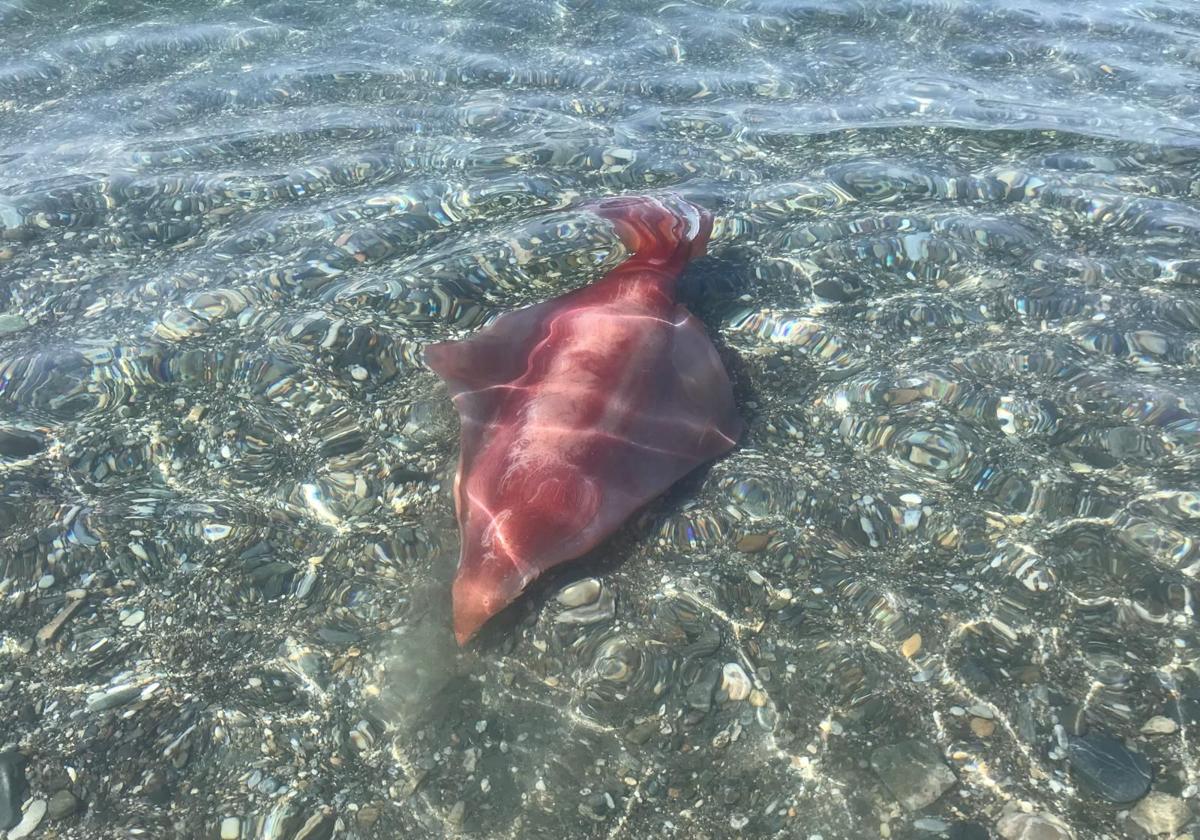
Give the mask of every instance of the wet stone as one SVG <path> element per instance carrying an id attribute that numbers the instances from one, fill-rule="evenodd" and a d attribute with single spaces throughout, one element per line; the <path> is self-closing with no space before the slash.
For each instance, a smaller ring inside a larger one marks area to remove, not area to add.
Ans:
<path id="1" fill-rule="evenodd" d="M 39 827 L 47 812 L 47 802 L 43 799 L 37 799 L 31 803 L 22 816 L 20 822 L 8 832 L 8 840 L 21 840 L 32 835 Z"/>
<path id="2" fill-rule="evenodd" d="M 990 738 L 994 733 L 996 725 L 993 721 L 981 718 L 972 718 L 970 722 L 971 731 L 979 738 Z"/>
<path id="3" fill-rule="evenodd" d="M 615 598 L 609 590 L 604 589 L 595 602 L 566 610 L 555 617 L 555 622 L 560 624 L 575 625 L 586 625 L 608 620 L 615 616 Z"/>
<path id="4" fill-rule="evenodd" d="M 595 578 L 587 578 L 568 585 L 561 590 L 556 597 L 557 602 L 566 607 L 579 607 L 594 603 L 601 595 L 601 582 Z"/>
<path id="5" fill-rule="evenodd" d="M 1142 726 L 1140 730 L 1143 734 L 1150 735 L 1167 735 L 1175 733 L 1178 729 L 1178 725 L 1176 721 L 1170 718 L 1159 715 L 1148 719 Z"/>
<path id="6" fill-rule="evenodd" d="M 79 801 L 69 790 L 63 789 L 52 795 L 48 804 L 48 816 L 53 820 L 60 820 L 70 816 L 78 809 Z"/>
<path id="7" fill-rule="evenodd" d="M 1175 834 L 1187 824 L 1192 815 L 1190 808 L 1182 799 L 1162 792 L 1154 791 L 1145 796 L 1131 811 L 1130 818 L 1149 835 Z"/>
<path id="8" fill-rule="evenodd" d="M 761 533 L 743 535 L 738 541 L 736 546 L 739 551 L 745 553 L 757 553 L 762 551 L 770 544 L 770 535 Z"/>
<path id="9" fill-rule="evenodd" d="M 89 694 L 87 698 L 87 707 L 89 711 L 98 712 L 123 705 L 131 701 L 140 694 L 142 689 L 141 685 L 125 685 L 114 687 Z"/>
<path id="10" fill-rule="evenodd" d="M 24 756 L 15 751 L 0 752 L 0 830 L 12 828 L 21 820 L 21 806 L 26 794 L 25 766 L 26 762 Z"/>
<path id="11" fill-rule="evenodd" d="M 871 753 L 870 762 L 872 769 L 895 798 L 908 810 L 917 811 L 933 803 L 956 784 L 957 778 L 935 746 L 922 741 L 912 740 L 878 748 Z"/>
<path id="12" fill-rule="evenodd" d="M 28 328 L 29 322 L 21 315 L 14 313 L 0 313 L 0 338 L 20 332 Z"/>
<path id="13" fill-rule="evenodd" d="M 740 701 L 746 699 L 750 694 L 752 687 L 750 679 L 743 668 L 738 663 L 731 662 L 723 666 L 721 686 L 731 701 Z"/>
<path id="14" fill-rule="evenodd" d="M 707 711 L 711 706 L 714 691 L 723 673 L 722 667 L 718 665 L 710 665 L 698 674 L 695 680 L 688 688 L 686 694 L 687 703 L 691 708 L 701 711 Z"/>
<path id="15" fill-rule="evenodd" d="M 382 813 L 382 805 L 374 803 L 370 803 L 361 807 L 357 813 L 355 819 L 361 829 L 368 830 L 374 826 L 378 821 Z"/>
<path id="16" fill-rule="evenodd" d="M 332 837 L 336 821 L 335 814 L 319 812 L 309 818 L 294 835 L 294 840 L 328 840 Z"/>
<path id="17" fill-rule="evenodd" d="M 1151 766 L 1145 757 L 1127 748 L 1117 739 L 1102 733 L 1093 733 L 1070 739 L 1068 750 L 1072 772 L 1098 796 L 1113 803 L 1129 803 L 1141 798 L 1149 791 L 1151 783 Z"/>
<path id="18" fill-rule="evenodd" d="M 127 628 L 131 628 L 136 627 L 142 623 L 145 617 L 145 611 L 139 608 L 128 610 L 122 610 L 119 616 L 120 623 Z"/>
<path id="19" fill-rule="evenodd" d="M 1067 825 L 1058 817 L 1048 814 L 1037 814 L 1014 813 L 1005 816 L 999 820 L 996 827 L 999 834 L 1005 840 L 1075 840 L 1075 835 Z"/>

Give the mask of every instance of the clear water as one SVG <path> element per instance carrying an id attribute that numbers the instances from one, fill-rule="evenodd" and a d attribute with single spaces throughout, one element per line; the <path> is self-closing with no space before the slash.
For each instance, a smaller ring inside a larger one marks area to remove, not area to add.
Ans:
<path id="1" fill-rule="evenodd" d="M 1112 735 L 1132 750 L 1100 764 L 1127 782 L 1144 760 L 1156 792 L 1197 806 L 1197 576 L 1200 559 L 1200 8 L 1188 0 L 1153 2 L 635 2 L 631 0 L 191 3 L 1 1 L 0 15 L 0 744 L 26 753 L 29 800 L 70 789 L 79 809 L 38 829 L 71 837 L 690 838 L 1019 836 L 1014 813 L 1028 810 L 1080 838 L 1129 836 L 1141 830 L 1087 770 L 1076 739 Z M 672 188 L 718 214 L 711 255 L 688 271 L 688 298 L 726 357 L 749 428 L 740 448 L 651 507 L 594 557 L 548 580 L 463 653 L 450 636 L 447 595 L 458 548 L 449 491 L 458 431 L 445 391 L 419 361 L 422 344 L 467 332 L 493 315 L 585 284 L 623 256 L 609 228 L 574 207 L 588 196 Z M 882 766 L 891 747 L 919 740 L 937 801 L 908 802 Z"/>

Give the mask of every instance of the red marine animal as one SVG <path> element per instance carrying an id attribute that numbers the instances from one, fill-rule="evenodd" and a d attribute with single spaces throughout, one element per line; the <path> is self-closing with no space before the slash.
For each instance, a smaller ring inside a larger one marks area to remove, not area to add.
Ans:
<path id="1" fill-rule="evenodd" d="M 616 197 L 597 202 L 589 209 L 610 221 L 631 256 L 599 281 L 549 301 L 506 314 L 464 340 L 434 344 L 425 349 L 426 362 L 447 384 L 461 420 L 461 453 L 454 489 L 462 549 L 453 590 L 454 630 L 462 645 L 489 619 L 514 601 L 531 581 L 550 568 L 583 555 L 612 533 L 634 512 L 693 469 L 733 448 L 742 430 L 727 374 L 703 327 L 676 298 L 677 279 L 688 261 L 704 253 L 713 222 L 710 214 L 682 199 L 671 197 Z"/>

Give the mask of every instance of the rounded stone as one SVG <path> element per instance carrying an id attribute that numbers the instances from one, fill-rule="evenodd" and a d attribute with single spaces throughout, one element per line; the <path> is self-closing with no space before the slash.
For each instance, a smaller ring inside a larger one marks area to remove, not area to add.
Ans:
<path id="1" fill-rule="evenodd" d="M 6 336 L 20 332 L 28 328 L 29 323 L 23 316 L 13 313 L 0 313 L 0 336 Z"/>
<path id="2" fill-rule="evenodd" d="M 922 741 L 913 740 L 878 748 L 871 753 L 870 762 L 872 769 L 902 806 L 911 811 L 917 811 L 932 804 L 956 784 L 957 778 L 935 746 Z"/>
<path id="3" fill-rule="evenodd" d="M 752 687 L 750 679 L 743 668 L 738 663 L 730 662 L 725 665 L 722 671 L 722 677 L 721 686 L 731 701 L 740 701 L 749 697 Z"/>
<path id="4" fill-rule="evenodd" d="M 79 800 L 68 790 L 64 789 L 56 792 L 50 799 L 48 805 L 48 814 L 51 820 L 61 820 L 75 813 L 79 805 Z"/>
<path id="5" fill-rule="evenodd" d="M 1167 735 L 1175 733 L 1178 729 L 1178 725 L 1176 721 L 1168 717 L 1159 715 L 1150 718 L 1143 724 L 1140 731 L 1144 734 L 1151 735 Z"/>
<path id="6" fill-rule="evenodd" d="M 1063 820 L 1053 815 L 1036 813 L 1031 814 L 1021 813 L 1013 813 L 1005 816 L 999 820 L 996 827 L 997 831 L 1004 840 L 1075 840 L 1075 835 Z"/>
<path id="7" fill-rule="evenodd" d="M 566 586 L 558 593 L 556 600 L 565 607 L 581 607 L 596 602 L 601 594 L 601 582 L 595 578 L 586 578 Z"/>
<path id="8" fill-rule="evenodd" d="M 1098 732 L 1070 739 L 1068 750 L 1073 773 L 1101 798 L 1114 803 L 1130 803 L 1139 799 L 1149 791 L 1151 782 L 1151 766 L 1145 757 L 1129 749 L 1117 739 L 1109 735 Z"/>
<path id="9" fill-rule="evenodd" d="M 47 812 L 47 802 L 43 799 L 37 799 L 28 806 L 17 826 L 11 829 L 8 834 L 8 840 L 21 840 L 32 835 L 40 825 Z"/>
<path id="10" fill-rule="evenodd" d="M 978 738 L 990 738 L 994 733 L 996 726 L 994 721 L 981 718 L 971 718 L 970 723 L 970 729 Z"/>
<path id="11" fill-rule="evenodd" d="M 1175 834 L 1186 825 L 1192 816 L 1191 810 L 1182 799 L 1162 792 L 1154 791 L 1145 796 L 1132 810 L 1130 816 L 1133 822 L 1150 835 Z"/>

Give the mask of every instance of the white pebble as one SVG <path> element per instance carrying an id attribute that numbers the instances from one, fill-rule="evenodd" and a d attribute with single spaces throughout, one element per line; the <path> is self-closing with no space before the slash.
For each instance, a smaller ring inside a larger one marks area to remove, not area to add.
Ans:
<path id="1" fill-rule="evenodd" d="M 722 674 L 722 687 L 730 700 L 739 701 L 746 699 L 749 695 L 752 688 L 751 680 L 739 663 L 731 662 L 724 666 Z"/>
<path id="2" fill-rule="evenodd" d="M 19 823 L 9 831 L 8 836 L 9 840 L 20 840 L 32 834 L 39 826 L 47 811 L 48 806 L 46 800 L 38 799 L 33 802 L 24 813 Z"/>

